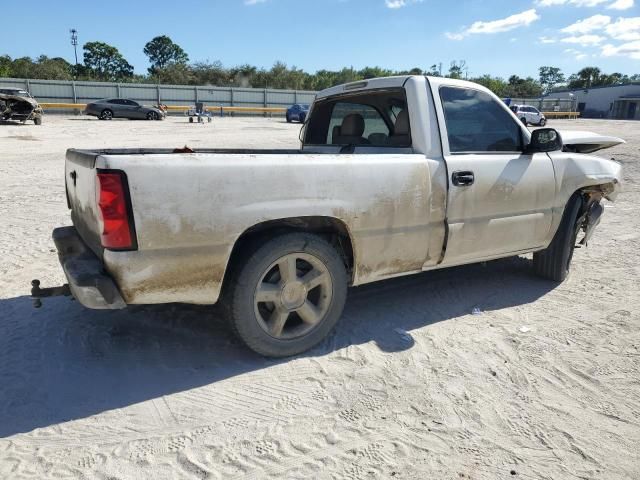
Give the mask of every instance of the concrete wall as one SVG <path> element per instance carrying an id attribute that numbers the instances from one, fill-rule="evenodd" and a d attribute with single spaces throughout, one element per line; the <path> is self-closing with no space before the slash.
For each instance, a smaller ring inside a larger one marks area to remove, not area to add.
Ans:
<path id="1" fill-rule="evenodd" d="M 0 78 L 0 88 L 20 88 L 28 91 L 41 103 L 86 103 L 106 97 L 127 98 L 146 104 L 156 104 L 160 102 L 169 105 L 191 105 L 198 101 L 204 102 L 208 106 L 267 107 L 287 107 L 295 103 L 310 104 L 315 97 L 315 92 L 305 91 L 204 86 L 190 86 L 94 82 L 74 82 L 70 81 Z"/>
<path id="2" fill-rule="evenodd" d="M 610 118 L 612 115 L 612 108 L 615 101 L 622 97 L 636 95 L 640 95 L 640 84 L 631 84 L 629 85 L 607 87 L 597 87 L 586 90 L 582 89 L 568 90 L 549 94 L 544 98 L 566 98 L 570 93 L 575 96 L 578 107 L 584 108 L 578 108 L 584 118 Z"/>

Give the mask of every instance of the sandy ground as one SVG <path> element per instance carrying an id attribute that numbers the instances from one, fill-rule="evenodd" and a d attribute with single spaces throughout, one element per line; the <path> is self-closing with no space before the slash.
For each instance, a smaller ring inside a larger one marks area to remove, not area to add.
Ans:
<path id="1" fill-rule="evenodd" d="M 39 277 L 45 286 L 64 282 L 50 239 L 51 228 L 70 223 L 63 190 L 64 151 L 67 147 L 296 146 L 298 127 L 275 119 L 217 119 L 210 125 L 190 125 L 181 117 L 162 122 L 98 121 L 84 118 L 47 116 L 42 127 L 0 125 L 0 478 L 197 479 L 269 478 L 410 479 L 639 479 L 640 473 L 640 221 L 638 215 L 640 200 L 640 123 L 596 121 L 551 122 L 551 126 L 588 130 L 625 137 L 630 143 L 602 153 L 625 163 L 626 191 L 615 204 L 607 204 L 605 217 L 588 250 L 578 250 L 570 278 L 558 287 L 532 276 L 528 258 L 518 258 L 430 273 L 353 289 L 338 329 L 310 353 L 284 361 L 264 360 L 238 344 L 212 309 L 183 306 L 137 308 L 118 312 L 92 312 L 67 298 L 50 299 L 40 311 L 30 307 L 29 280 Z"/>

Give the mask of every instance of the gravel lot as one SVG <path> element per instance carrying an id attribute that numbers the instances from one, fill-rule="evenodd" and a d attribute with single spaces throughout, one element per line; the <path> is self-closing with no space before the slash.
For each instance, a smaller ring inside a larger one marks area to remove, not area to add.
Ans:
<path id="1" fill-rule="evenodd" d="M 629 143 L 600 153 L 624 163 L 625 191 L 615 204 L 607 203 L 605 216 L 589 248 L 577 251 L 569 280 L 557 287 L 531 275 L 529 258 L 516 258 L 434 272 L 353 289 L 341 323 L 333 335 L 308 354 L 284 361 L 265 360 L 244 349 L 230 334 L 213 309 L 184 306 L 140 307 L 118 312 L 90 312 L 68 298 L 50 299 L 41 310 L 32 309 L 29 292 L 31 278 L 41 278 L 44 287 L 64 282 L 50 238 L 52 228 L 70 223 L 63 188 L 64 151 L 69 147 L 296 147 L 299 127 L 277 119 L 216 118 L 211 124 L 190 124 L 178 116 L 162 122 L 130 121 L 102 122 L 84 117 L 49 115 L 42 126 L 0 124 L 0 458 L 0 478 L 201 479 L 261 478 L 548 479 L 640 479 L 640 206 L 640 122 L 613 121 L 551 121 L 550 127 L 593 131 L 623 137 Z"/>

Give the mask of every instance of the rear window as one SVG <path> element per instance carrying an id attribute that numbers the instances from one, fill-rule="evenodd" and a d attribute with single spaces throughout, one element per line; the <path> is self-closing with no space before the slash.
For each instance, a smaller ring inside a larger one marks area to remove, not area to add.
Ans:
<path id="1" fill-rule="evenodd" d="M 313 113 L 306 130 L 305 141 L 306 145 L 364 146 L 387 147 L 407 147 L 411 146 L 409 115 L 405 93 L 403 89 L 371 91 L 363 93 L 339 96 L 315 102 Z"/>

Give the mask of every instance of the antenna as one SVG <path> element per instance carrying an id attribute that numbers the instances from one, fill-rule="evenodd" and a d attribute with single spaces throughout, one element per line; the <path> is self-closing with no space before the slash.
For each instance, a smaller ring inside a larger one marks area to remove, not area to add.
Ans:
<path id="1" fill-rule="evenodd" d="M 77 67 L 78 63 L 77 48 L 78 42 L 78 38 L 77 31 L 74 27 L 74 29 L 70 29 L 71 39 L 71 44 L 72 44 L 74 48 L 75 60 L 75 64 Z"/>

